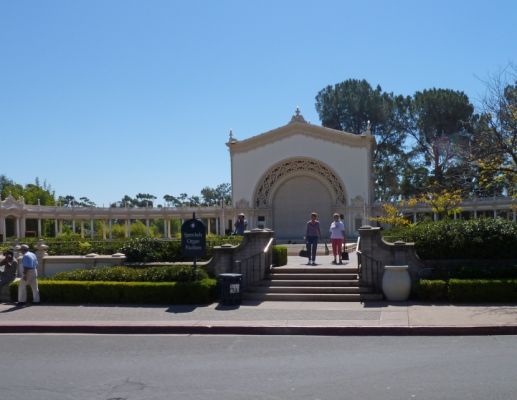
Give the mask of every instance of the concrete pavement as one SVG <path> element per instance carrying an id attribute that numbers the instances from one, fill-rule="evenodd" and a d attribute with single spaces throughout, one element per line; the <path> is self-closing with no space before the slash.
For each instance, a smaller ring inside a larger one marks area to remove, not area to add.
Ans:
<path id="1" fill-rule="evenodd" d="M 239 306 L 223 306 L 216 304 L 201 306 L 146 306 L 52 305 L 42 305 L 19 308 L 12 304 L 0 304 L 0 333 L 24 332 L 89 333 L 135 333 L 244 334 L 374 335 L 471 335 L 494 334 L 517 334 L 517 305 L 494 304 L 464 305 L 376 302 L 372 303 L 330 302 L 263 302 L 258 304 L 244 303 Z"/>
<path id="2" fill-rule="evenodd" d="M 9 303 L 0 304 L 0 333 L 25 332 L 87 333 L 170 334 L 276 334 L 303 335 L 456 335 L 517 334 L 517 304 L 476 304 L 460 305 L 407 302 L 390 303 L 385 301 L 360 303 L 356 302 L 297 302 L 266 301 L 262 302 L 244 302 L 239 306 L 224 306 L 216 303 L 209 305 L 135 306 L 113 305 L 47 305 L 29 306 L 21 308 Z M 288 266 L 305 265 L 306 259 L 293 255 L 289 259 Z M 331 256 L 319 255 L 317 261 L 320 266 L 330 265 Z M 347 266 L 357 266 L 356 254 L 352 253 Z"/>

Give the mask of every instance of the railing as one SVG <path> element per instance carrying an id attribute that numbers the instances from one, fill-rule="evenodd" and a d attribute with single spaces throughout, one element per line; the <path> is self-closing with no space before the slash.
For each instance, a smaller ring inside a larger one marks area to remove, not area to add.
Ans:
<path id="1" fill-rule="evenodd" d="M 359 271 L 359 280 L 361 285 L 371 287 L 374 291 L 378 293 L 382 293 L 382 281 L 383 271 L 384 265 L 379 261 L 363 253 L 359 250 L 357 250 L 358 265 Z"/>
<path id="2" fill-rule="evenodd" d="M 236 268 L 235 270 L 242 275 L 242 290 L 245 290 L 249 286 L 266 278 L 270 271 L 272 264 L 272 249 L 271 247 L 274 239 L 272 237 L 261 252 L 241 260 L 235 260 Z"/>

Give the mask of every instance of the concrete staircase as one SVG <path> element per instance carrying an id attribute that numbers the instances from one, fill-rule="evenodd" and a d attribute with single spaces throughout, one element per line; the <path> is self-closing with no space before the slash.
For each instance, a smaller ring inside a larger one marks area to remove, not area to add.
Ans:
<path id="1" fill-rule="evenodd" d="M 370 288 L 359 286 L 357 267 L 349 267 L 345 266 L 316 266 L 298 267 L 286 266 L 273 268 L 269 279 L 262 281 L 258 284 L 248 287 L 243 294 L 243 300 L 265 301 L 367 301 L 382 300 L 382 295 L 373 293 Z"/>

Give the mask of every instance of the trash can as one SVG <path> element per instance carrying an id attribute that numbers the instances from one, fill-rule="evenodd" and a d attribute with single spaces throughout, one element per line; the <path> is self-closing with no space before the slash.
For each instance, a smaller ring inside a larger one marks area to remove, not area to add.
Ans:
<path id="1" fill-rule="evenodd" d="M 232 273 L 224 273 L 218 275 L 219 296 L 220 302 L 224 305 L 239 305 L 241 302 L 241 292 L 242 274 Z"/>

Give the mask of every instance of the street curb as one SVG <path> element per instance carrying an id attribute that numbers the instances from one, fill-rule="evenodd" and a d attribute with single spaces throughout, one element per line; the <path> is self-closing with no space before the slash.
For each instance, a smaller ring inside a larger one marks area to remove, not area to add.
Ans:
<path id="1" fill-rule="evenodd" d="M 0 334 L 15 333 L 97 334 L 184 334 L 207 335 L 297 335 L 320 336 L 474 336 L 497 335 L 517 335 L 517 326 L 452 326 L 380 327 L 314 326 L 258 326 L 250 325 L 246 326 L 230 325 L 223 326 L 203 325 L 127 325 L 121 324 L 101 325 L 97 324 L 69 325 L 35 324 L 27 325 L 0 325 Z"/>

